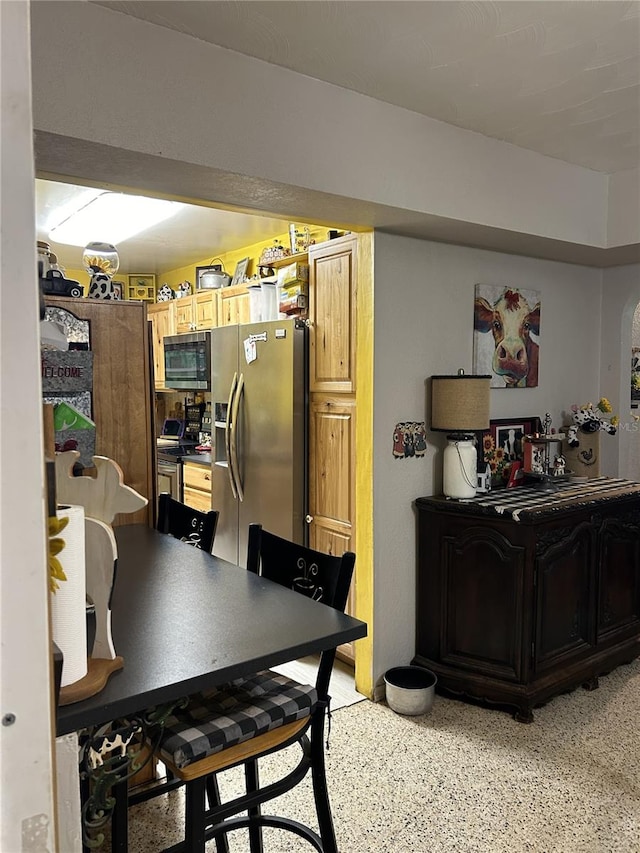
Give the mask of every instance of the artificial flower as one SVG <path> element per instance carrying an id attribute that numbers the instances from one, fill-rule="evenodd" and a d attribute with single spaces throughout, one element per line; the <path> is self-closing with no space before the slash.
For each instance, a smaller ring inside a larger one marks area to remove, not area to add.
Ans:
<path id="1" fill-rule="evenodd" d="M 48 563 L 49 571 L 49 589 L 54 594 L 59 587 L 58 581 L 66 581 L 67 579 L 61 564 L 57 556 L 64 548 L 65 544 L 63 538 L 58 538 L 58 534 L 65 528 L 69 521 L 68 517 L 52 517 L 48 519 L 49 551 Z"/>

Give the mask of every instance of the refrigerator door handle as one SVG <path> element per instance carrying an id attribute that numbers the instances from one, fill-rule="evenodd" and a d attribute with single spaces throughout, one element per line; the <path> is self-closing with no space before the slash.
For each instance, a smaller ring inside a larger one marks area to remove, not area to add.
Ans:
<path id="1" fill-rule="evenodd" d="M 238 419 L 240 403 L 244 385 L 244 376 L 241 372 L 238 382 L 235 394 L 231 424 L 230 451 L 231 451 L 230 462 L 232 461 L 234 478 L 239 501 L 244 501 L 244 493 L 241 480 L 238 461 L 237 446 L 237 441 Z"/>
<path id="2" fill-rule="evenodd" d="M 234 500 L 238 500 L 238 495 L 235 483 L 232 467 L 231 444 L 232 415 L 234 396 L 237 385 L 238 374 L 235 371 L 230 388 L 225 425 L 225 449 L 227 461 L 227 467 L 230 485 Z"/>

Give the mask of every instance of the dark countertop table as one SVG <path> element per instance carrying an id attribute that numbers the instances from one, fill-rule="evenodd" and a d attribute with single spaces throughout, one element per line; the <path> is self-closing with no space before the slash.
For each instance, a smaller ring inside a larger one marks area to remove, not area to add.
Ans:
<path id="1" fill-rule="evenodd" d="M 113 637 L 116 653 L 124 658 L 124 668 L 112 675 L 105 688 L 94 697 L 57 709 L 57 736 L 143 710 L 252 673 L 366 636 L 366 624 L 229 563 L 143 525 L 132 525 L 115 528 L 119 554 L 112 603 Z"/>

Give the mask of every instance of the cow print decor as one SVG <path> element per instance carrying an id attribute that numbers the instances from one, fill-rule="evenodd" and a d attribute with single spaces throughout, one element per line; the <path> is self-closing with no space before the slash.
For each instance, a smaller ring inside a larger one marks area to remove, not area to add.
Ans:
<path id="1" fill-rule="evenodd" d="M 165 283 L 158 289 L 157 294 L 157 302 L 169 301 L 175 298 L 175 293 L 169 285 Z"/>
<path id="2" fill-rule="evenodd" d="M 117 299 L 116 291 L 113 285 L 111 276 L 102 272 L 97 272 L 92 275 L 89 288 L 88 297 L 92 298 L 108 300 L 113 300 Z"/>

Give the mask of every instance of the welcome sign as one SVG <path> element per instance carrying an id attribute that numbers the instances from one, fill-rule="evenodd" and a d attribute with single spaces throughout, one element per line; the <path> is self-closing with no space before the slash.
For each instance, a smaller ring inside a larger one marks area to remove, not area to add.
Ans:
<path id="1" fill-rule="evenodd" d="M 92 390 L 93 380 L 93 353 L 89 351 L 64 351 L 48 350 L 41 353 L 41 370 L 43 394 L 50 394 L 71 395 Z"/>

